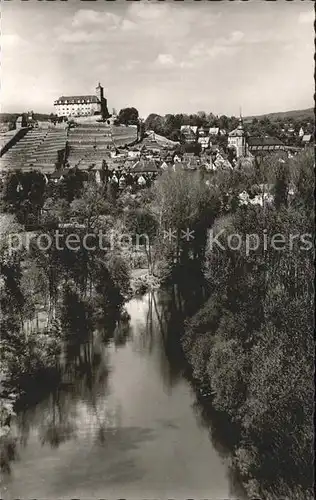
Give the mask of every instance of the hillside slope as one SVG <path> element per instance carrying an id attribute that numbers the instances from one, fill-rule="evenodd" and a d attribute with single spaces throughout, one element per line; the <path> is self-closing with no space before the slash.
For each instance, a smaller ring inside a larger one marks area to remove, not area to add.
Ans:
<path id="1" fill-rule="evenodd" d="M 314 108 L 309 108 L 301 110 L 294 110 L 282 112 L 278 112 L 265 114 L 261 115 L 249 116 L 245 117 L 245 119 L 250 120 L 256 118 L 259 120 L 263 118 L 267 118 L 271 121 L 275 121 L 279 119 L 284 120 L 288 120 L 292 119 L 297 121 L 307 119 L 314 121 L 315 117 L 314 116 Z"/>

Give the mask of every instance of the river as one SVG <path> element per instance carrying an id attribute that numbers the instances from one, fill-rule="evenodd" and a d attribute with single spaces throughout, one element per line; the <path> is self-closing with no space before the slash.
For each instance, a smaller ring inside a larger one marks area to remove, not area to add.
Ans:
<path id="1" fill-rule="evenodd" d="M 16 498 L 59 499 L 112 499 L 125 498 L 129 500 L 206 498 L 212 500 L 242 498 L 233 481 L 225 458 L 211 438 L 211 422 L 205 423 L 200 417 L 194 391 L 189 382 L 183 375 L 181 355 L 166 344 L 160 312 L 162 306 L 150 294 L 140 299 L 133 299 L 125 305 L 130 318 L 129 322 L 118 325 L 111 340 L 105 343 L 97 332 L 89 348 L 90 369 L 76 367 L 76 374 L 70 369 L 65 370 L 63 384 L 38 404 L 18 413 L 13 429 L 18 438 L 18 459 L 12 463 L 11 473 L 5 479 L 2 492 L 3 500 Z"/>

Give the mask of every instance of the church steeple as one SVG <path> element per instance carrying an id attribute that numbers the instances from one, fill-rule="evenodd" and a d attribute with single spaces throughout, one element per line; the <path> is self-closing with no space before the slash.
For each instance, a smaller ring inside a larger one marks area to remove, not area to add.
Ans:
<path id="1" fill-rule="evenodd" d="M 245 133 L 243 122 L 241 110 L 241 107 L 240 109 L 240 116 L 238 121 L 238 125 L 236 129 L 229 133 L 228 141 L 228 145 L 234 147 L 236 151 L 236 157 L 238 158 L 241 156 L 246 156 L 247 152 L 246 131 Z"/>
<path id="2" fill-rule="evenodd" d="M 238 127 L 238 129 L 243 131 L 244 130 L 243 128 L 243 124 L 242 113 L 241 108 L 240 106 L 239 117 L 239 123 L 237 129 Z"/>

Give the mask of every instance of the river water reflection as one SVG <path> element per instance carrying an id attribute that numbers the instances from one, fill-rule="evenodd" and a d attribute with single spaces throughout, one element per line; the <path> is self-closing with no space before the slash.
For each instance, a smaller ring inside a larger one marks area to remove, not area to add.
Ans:
<path id="1" fill-rule="evenodd" d="M 12 464 L 11 475 L 6 478 L 2 494 L 3 499 L 24 498 L 50 499 L 91 498 L 163 499 L 206 498 L 211 499 L 242 498 L 233 485 L 228 467 L 209 437 L 208 424 L 202 423 L 196 408 L 194 391 L 182 374 L 181 355 L 166 337 L 161 303 L 148 294 L 142 300 L 133 299 L 126 306 L 131 321 L 117 326 L 113 339 L 106 343 L 96 334 L 89 348 L 89 366 L 65 369 L 63 386 L 34 407 L 19 413 L 15 428 L 19 439 L 19 459 Z"/>

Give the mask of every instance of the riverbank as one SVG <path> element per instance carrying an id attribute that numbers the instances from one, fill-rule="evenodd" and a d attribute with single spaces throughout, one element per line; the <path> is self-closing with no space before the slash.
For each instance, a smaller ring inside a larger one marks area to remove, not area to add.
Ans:
<path id="1" fill-rule="evenodd" d="M 21 411 L 13 425 L 23 446 L 19 446 L 19 460 L 12 464 L 12 474 L 6 478 L 3 488 L 3 500 L 21 497 L 31 497 L 35 490 L 38 497 L 50 500 L 58 498 L 107 498 L 111 500 L 123 497 L 134 500 L 141 498 L 237 498 L 226 463 L 209 437 L 211 421 L 200 422 L 194 391 L 182 372 L 180 360 L 171 356 L 168 351 L 169 335 L 164 327 L 166 318 L 164 309 L 167 297 L 162 300 L 147 293 L 141 298 L 131 300 L 125 304 L 126 313 L 130 319 L 124 336 L 114 336 L 105 343 L 102 339 L 102 333 L 89 343 L 89 362 L 82 367 L 81 372 L 74 370 L 74 362 L 70 364 L 64 375 L 68 382 L 45 398 L 37 405 Z"/>
<path id="2" fill-rule="evenodd" d="M 188 377 L 196 393 L 196 399 L 200 406 L 204 410 L 201 410 L 205 420 L 211 419 L 214 430 L 219 437 L 221 450 L 236 486 L 240 495 L 237 500 L 241 498 L 248 499 L 258 499 L 264 498 L 268 500 L 276 500 L 268 494 L 264 497 L 260 496 L 260 483 L 253 475 L 249 474 L 249 461 L 239 448 L 241 439 L 241 428 L 230 417 L 227 413 L 218 411 L 215 407 L 214 402 L 214 394 L 211 393 L 209 384 L 205 380 L 194 378 L 192 374 L 195 367 L 189 362 L 189 356 L 186 356 L 190 367 Z"/>
<path id="3" fill-rule="evenodd" d="M 0 425 L 1 429 L 0 440 L 0 464 L 3 471 L 10 472 L 11 463 L 15 458 L 16 439 L 12 433 L 11 424 L 16 415 L 16 407 L 21 405 L 21 398 L 31 404 L 36 404 L 44 398 L 60 381 L 59 357 L 61 353 L 61 346 L 65 340 L 60 321 L 61 317 L 57 319 L 47 328 L 47 313 L 41 324 L 41 331 L 38 331 L 38 321 L 33 321 L 31 327 L 24 330 L 17 324 L 15 333 L 11 332 L 10 339 L 1 338 L 1 357 L 2 361 L 0 373 Z M 157 279 L 149 274 L 147 268 L 143 269 L 133 269 L 131 273 L 130 287 L 131 291 L 130 296 L 142 296 L 150 290 L 156 289 L 159 285 Z M 78 341 L 80 346 L 82 332 L 78 332 Z M 99 311 L 100 305 L 94 304 L 95 312 Z M 78 328 L 84 328 L 84 323 L 79 323 Z M 84 303 L 89 309 L 89 299 Z M 60 316 L 62 304 L 59 304 L 59 314 Z M 74 303 L 75 311 L 78 304 Z"/>
<path id="4" fill-rule="evenodd" d="M 59 379 L 58 360 L 61 350 L 59 337 L 55 333 L 48 331 L 43 332 L 31 331 L 27 334 L 22 331 L 17 330 L 15 338 L 1 339 L 0 402 L 0 466 L 2 471 L 9 473 L 11 469 L 11 462 L 15 460 L 17 440 L 10 425 L 16 416 L 17 406 L 23 398 L 30 399 L 35 404 L 55 386 Z"/>
<path id="5" fill-rule="evenodd" d="M 309 255 L 303 264 L 300 255 L 300 271 L 304 270 L 305 278 L 295 283 L 305 297 L 293 294 L 293 288 L 276 288 L 276 281 L 283 278 L 278 268 L 269 276 L 272 283 L 264 288 L 265 267 L 259 268 L 254 264 L 251 275 L 249 263 L 245 268 L 240 255 L 238 265 L 221 262 L 221 268 L 225 269 L 216 282 L 213 273 L 209 279 L 212 284 L 210 297 L 195 315 L 187 321 L 182 343 L 186 357 L 192 368 L 193 377 L 211 402 L 212 406 L 232 425 L 234 436 L 231 449 L 232 465 L 237 471 L 249 497 L 264 498 L 268 500 L 277 500 L 284 497 L 290 500 L 312 500 L 313 468 L 313 379 L 313 360 L 312 313 L 306 314 L 306 303 L 312 303 L 312 290 L 307 288 L 309 270 L 313 266 Z M 271 289 L 275 294 L 274 303 L 270 299 Z M 290 264 L 288 259 L 281 264 L 287 268 Z M 212 270 L 216 264 L 212 261 Z"/>

